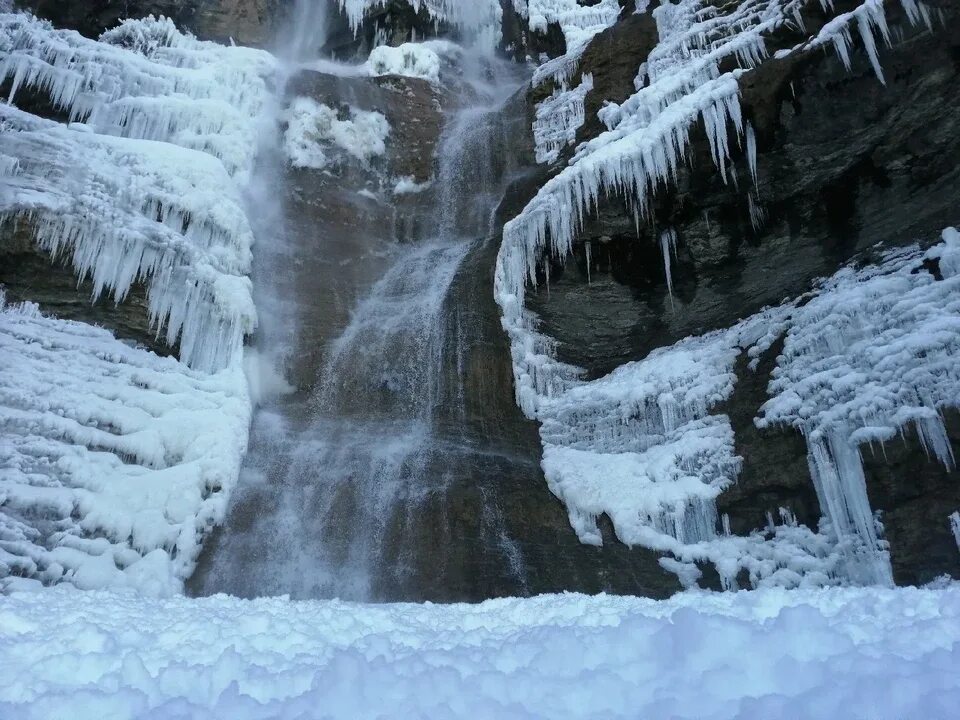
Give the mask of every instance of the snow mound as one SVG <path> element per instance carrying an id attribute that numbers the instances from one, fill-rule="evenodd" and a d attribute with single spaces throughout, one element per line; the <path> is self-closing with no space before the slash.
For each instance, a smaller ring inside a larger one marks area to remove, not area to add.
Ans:
<path id="1" fill-rule="evenodd" d="M 237 479 L 251 411 L 242 370 L 238 366 L 212 375 L 191 370 L 182 363 L 124 344 L 99 327 L 42 316 L 34 304 L 5 305 L 0 291 L 0 576 L 32 577 L 46 584 L 68 582 L 85 589 L 127 585 L 151 594 L 177 593 L 193 569 L 203 534 L 224 517 L 227 496 Z"/>
<path id="2" fill-rule="evenodd" d="M 489 601 L 479 605 L 359 605 L 336 601 L 295 603 L 282 599 L 240 600 L 228 597 L 154 600 L 130 593 L 80 592 L 61 587 L 40 593 L 18 592 L 0 599 L 0 715 L 11 720 L 59 718 L 67 707 L 71 719 L 116 718 L 415 718 L 664 718 L 714 720 L 741 718 L 945 719 L 954 717 L 960 693 L 960 587 L 951 585 L 941 589 L 877 589 L 683 594 L 664 602 L 625 597 L 563 595 Z"/>
<path id="3" fill-rule="evenodd" d="M 341 119 L 337 110 L 307 97 L 296 97 L 284 115 L 287 126 L 284 136 L 284 146 L 288 159 L 293 166 L 300 168 L 323 169 L 336 160 L 337 156 L 348 155 L 366 167 L 374 157 L 383 155 L 387 149 L 385 143 L 391 127 L 382 113 L 350 108 L 348 119 Z"/>

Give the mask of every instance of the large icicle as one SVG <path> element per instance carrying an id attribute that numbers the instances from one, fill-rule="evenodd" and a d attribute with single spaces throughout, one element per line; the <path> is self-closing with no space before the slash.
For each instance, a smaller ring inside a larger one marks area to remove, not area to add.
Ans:
<path id="1" fill-rule="evenodd" d="M 228 493 L 236 481 L 246 442 L 250 405 L 242 372 L 237 365 L 214 376 L 194 371 L 175 360 L 130 347 L 101 328 L 42 316 L 34 305 L 5 306 L 0 294 L 0 577 L 13 574 L 53 583 L 64 581 L 83 587 L 132 586 L 154 594 L 177 592 L 193 568 L 203 534 L 223 518 Z"/>
<path id="2" fill-rule="evenodd" d="M 826 282 L 810 302 L 795 310 L 770 387 L 772 398 L 763 407 L 759 425 L 781 424 L 793 426 L 807 436 L 811 471 L 824 514 L 839 537 L 856 541 L 860 571 L 868 579 L 890 582 L 890 570 L 883 543 L 879 540 L 864 481 L 859 446 L 887 442 L 912 426 L 929 454 L 950 469 L 955 459 L 943 424 L 942 411 L 960 405 L 960 276 L 952 264 L 960 255 L 960 235 L 952 228 L 943 233 L 944 243 L 926 255 L 927 260 L 940 259 L 942 281 L 916 269 L 920 258 L 916 252 L 893 253 L 881 266 L 857 272 L 847 268 Z"/>

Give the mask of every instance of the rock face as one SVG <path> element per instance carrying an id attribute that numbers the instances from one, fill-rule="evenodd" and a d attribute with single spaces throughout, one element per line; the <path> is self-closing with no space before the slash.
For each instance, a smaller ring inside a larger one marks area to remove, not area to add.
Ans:
<path id="1" fill-rule="evenodd" d="M 587 222 L 566 265 L 553 265 L 549 290 L 543 286 L 527 304 L 541 316 L 544 332 L 558 339 L 560 358 L 585 368 L 592 378 L 688 335 L 728 326 L 766 306 L 805 292 L 815 278 L 830 275 L 851 259 L 869 262 L 875 248 L 936 241 L 942 228 L 958 222 L 956 189 L 959 177 L 960 135 L 952 108 L 960 97 L 960 42 L 947 30 L 960 15 L 956 4 L 942 5 L 943 21 L 930 30 L 909 25 L 896 3 L 887 8 L 895 44 L 879 51 L 886 84 L 879 83 L 861 48 L 855 52 L 849 72 L 832 53 L 819 51 L 766 62 L 741 80 L 743 112 L 757 130 L 758 193 L 765 218 L 754 228 L 747 195 L 753 185 L 744 157 L 735 164 L 739 183 L 724 184 L 714 166 L 702 128 L 694 131 L 689 152 L 694 161 L 681 169 L 677 187 L 658 193 L 649 222 L 637 234 L 632 215 L 615 199 L 607 199 Z M 960 577 L 960 559 L 946 517 L 960 506 L 960 472 L 949 473 L 927 457 L 915 436 L 885 448 L 888 457 L 865 458 L 869 497 L 885 523 L 897 583 L 926 582 L 945 572 Z M 800 520 L 814 527 L 820 511 L 810 482 L 804 439 L 787 431 L 758 431 L 753 425 L 777 354 L 774 346 L 754 374 L 741 362 L 736 392 L 725 408 L 736 430 L 738 453 L 746 460 L 738 484 L 720 497 L 719 512 L 730 514 L 732 529 L 740 534 L 766 525 L 765 513 L 790 508 Z M 632 77 L 657 38 L 654 23 L 647 14 L 630 16 L 596 38 L 584 56 L 580 71 L 593 73 L 595 90 L 586 100 L 587 118 L 595 116 L 601 97 L 619 101 L 633 93 Z M 667 227 L 678 232 L 678 258 L 673 264 L 673 295 L 669 294 L 656 237 Z M 769 42 L 768 49 L 792 46 L 797 40 L 786 32 Z M 603 128 L 588 119 L 577 140 L 592 138 Z M 814 11 L 805 17 L 808 32 L 822 26 L 824 18 Z"/>

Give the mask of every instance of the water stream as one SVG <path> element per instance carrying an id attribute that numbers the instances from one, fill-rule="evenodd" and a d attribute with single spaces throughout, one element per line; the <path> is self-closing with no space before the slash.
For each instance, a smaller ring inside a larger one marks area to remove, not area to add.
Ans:
<path id="1" fill-rule="evenodd" d="M 373 243 L 386 248 L 379 264 L 386 268 L 372 285 L 353 284 L 358 296 L 342 329 L 309 364 L 302 329 L 314 322 L 325 306 L 297 300 L 290 277 L 309 274 L 315 287 L 344 287 L 342 265 L 357 262 L 346 252 L 342 263 L 330 263 L 322 249 L 357 241 L 338 232 L 283 232 L 297 223 L 269 212 L 262 217 L 277 245 L 261 252 L 256 279 L 263 324 L 257 342 L 273 354 L 273 362 L 311 366 L 314 377 L 293 395 L 264 396 L 255 419 L 251 448 L 224 528 L 214 537 L 190 586 L 195 594 L 226 592 L 242 596 L 288 594 L 295 598 L 337 597 L 366 601 L 431 595 L 409 587 L 429 536 L 429 523 L 417 521 L 427 506 L 444 505 L 444 493 L 471 450 L 451 427 L 467 414 L 457 338 L 465 334 L 459 324 L 468 318 L 450 292 L 465 259 L 494 233 L 494 212 L 509 179 L 501 107 L 524 80 L 516 66 L 468 48 L 461 59 L 465 84 L 446 118 L 436 157 L 434 183 L 422 197 L 426 220 L 407 242 Z M 301 0 L 293 11 L 295 35 L 284 42 L 296 62 L 304 62 L 318 46 L 318 38 L 302 29 L 319 19 L 308 12 L 315 4 Z M 522 575 L 518 552 L 502 528 L 493 531 L 493 541 L 508 574 Z M 484 527 L 503 525 L 498 509 L 492 506 L 482 510 Z M 279 177 L 268 162 L 268 184 Z M 277 156 L 268 140 L 266 154 Z"/>

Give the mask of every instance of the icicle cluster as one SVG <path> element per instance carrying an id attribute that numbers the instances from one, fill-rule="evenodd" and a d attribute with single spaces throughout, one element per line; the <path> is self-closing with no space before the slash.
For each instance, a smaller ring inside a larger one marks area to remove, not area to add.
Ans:
<path id="1" fill-rule="evenodd" d="M 157 595 L 178 592 L 193 568 L 203 534 L 224 517 L 227 494 L 236 481 L 246 442 L 250 408 L 241 371 L 237 366 L 213 375 L 192 371 L 180 362 L 128 346 L 101 328 L 42 316 L 34 304 L 5 305 L 0 294 L 0 577 L 12 574 L 39 579 L 48 584 L 65 581 L 83 588 L 131 586 Z"/>
<path id="2" fill-rule="evenodd" d="M 580 381 L 578 369 L 555 361 L 552 341 L 537 331 L 537 319 L 524 308 L 525 285 L 535 282 L 543 255 L 567 256 L 586 213 L 596 206 L 601 193 L 622 195 L 640 220 L 655 190 L 672 182 L 684 155 L 693 123 L 703 121 L 714 162 L 725 181 L 730 174 L 731 134 L 741 142 L 754 186 L 757 178 L 756 136 L 740 114 L 738 79 L 767 56 L 764 36 L 787 21 L 799 25 L 804 0 L 749 0 L 717 8 L 692 0 L 661 4 L 654 12 L 660 40 L 637 74 L 636 93 L 621 104 L 608 103 L 599 114 L 608 131 L 579 147 L 569 165 L 546 184 L 519 217 L 506 225 L 496 271 L 495 290 L 512 347 L 518 403 L 528 416 L 541 420 L 545 472 L 552 491 L 566 503 L 572 525 L 584 543 L 601 543 L 596 517 L 607 513 L 620 540 L 673 554 L 662 563 L 691 585 L 699 574 L 695 561 L 711 561 L 726 587 L 736 587 L 738 574 L 746 570 L 751 584 L 819 584 L 844 579 L 865 582 L 890 582 L 889 563 L 866 498 L 856 445 L 870 439 L 884 440 L 910 421 L 933 452 L 945 463 L 953 462 L 938 414 L 943 404 L 960 400 L 960 386 L 940 367 L 949 355 L 956 366 L 956 328 L 934 335 L 919 317 L 905 312 L 912 302 L 927 302 L 933 326 L 957 316 L 949 281 L 935 283 L 928 274 L 911 275 L 917 257 L 909 254 L 891 258 L 875 275 L 889 279 L 875 290 L 889 301 L 877 307 L 890 326 L 902 329 L 898 368 L 915 379 L 914 391 L 895 370 L 878 379 L 893 396 L 883 412 L 863 398 L 851 409 L 860 421 L 801 427 L 811 439 L 811 467 L 825 513 L 818 533 L 798 525 L 787 510 L 763 532 L 745 538 L 730 536 L 726 518 L 719 534 L 714 500 L 737 476 L 739 464 L 728 419 L 709 412 L 733 391 L 733 360 L 745 350 L 755 366 L 759 354 L 784 332 L 816 342 L 837 317 L 814 319 L 816 309 L 785 307 L 767 311 L 729 330 L 687 340 L 591 383 Z M 851 28 L 855 28 L 878 79 L 883 80 L 875 39 L 889 40 L 881 1 L 866 0 L 853 11 L 833 17 L 816 36 L 779 55 L 832 44 L 844 65 L 850 66 Z M 811 381 L 809 402 L 829 414 L 845 407 L 841 394 L 854 391 L 859 346 L 843 333 L 833 343 L 837 388 Z M 576 118 L 576 91 L 564 88 L 539 106 L 535 131 L 541 158 L 548 159 Z M 800 360 L 780 369 L 764 422 L 793 422 L 790 388 L 812 370 Z M 839 314 L 874 275 L 846 271 L 822 288 L 818 306 Z M 583 46 L 567 40 L 572 52 L 539 68 L 534 83 L 551 77 L 565 83 L 592 34 L 585 30 Z M 523 12 L 535 27 L 558 20 L 557 9 L 572 3 L 530 0 Z M 668 283 L 676 232 L 667 228 L 660 237 Z M 938 262 L 952 272 L 954 236 L 949 231 L 937 253 Z M 925 336 L 945 343 L 939 355 L 926 347 L 918 357 L 907 350 Z M 930 21 L 924 6 L 908 0 L 903 4 L 913 22 Z M 894 350 L 875 338 L 879 373 Z M 765 219 L 757 197 L 749 196 L 752 223 L 759 226 Z M 908 290 L 916 293 L 897 315 L 889 305 L 901 301 Z M 721 62 L 736 59 L 736 68 L 721 73 Z M 620 9 L 611 7 L 611 17 L 594 19 L 612 24 Z M 806 405 L 802 421 L 812 422 Z M 808 361 L 812 351 L 798 351 Z"/>
<path id="3" fill-rule="evenodd" d="M 596 35 L 614 24 L 620 16 L 621 10 L 618 0 L 604 0 L 592 5 L 580 5 L 577 0 L 514 0 L 514 6 L 520 16 L 526 18 L 531 31 L 544 33 L 550 24 L 558 24 L 564 36 L 566 49 L 564 54 L 541 65 L 534 73 L 533 85 L 537 86 L 549 80 L 561 84 L 569 81 L 575 73 L 581 56 L 589 43 Z"/>
<path id="4" fill-rule="evenodd" d="M 537 105 L 533 130 L 537 163 L 552 163 L 556 161 L 561 151 L 575 142 L 577 130 L 582 126 L 585 120 L 584 102 L 588 93 L 593 90 L 593 77 L 589 74 L 583 76 L 579 85 L 571 89 L 564 85 L 556 91 L 548 98 Z"/>
<path id="5" fill-rule="evenodd" d="M 535 326 L 524 310 L 525 285 L 536 282 L 537 267 L 547 252 L 558 258 L 568 255 L 585 215 L 594 208 L 602 194 L 621 194 L 640 221 L 655 190 L 673 182 L 678 165 L 684 161 L 691 126 L 702 120 L 715 164 L 725 181 L 730 174 L 731 132 L 744 144 L 752 175 L 756 176 L 756 142 L 752 130 L 742 121 L 738 79 L 766 57 L 765 36 L 787 21 L 796 23 L 806 0 L 747 0 L 718 9 L 695 0 L 682 0 L 675 4 L 667 2 L 654 9 L 660 40 L 640 69 L 635 83 L 637 92 L 621 104 L 607 103 L 600 115 L 608 130 L 578 148 L 569 165 L 545 184 L 520 215 L 506 225 L 496 272 L 496 295 L 502 309 L 504 325 L 513 342 L 518 399 L 528 411 L 535 403 L 531 384 L 552 387 L 552 381 L 537 379 L 548 362 L 538 353 L 531 354 L 527 336 Z M 856 11 L 837 16 L 815 37 L 793 49 L 797 51 L 833 42 L 839 49 L 854 22 L 863 34 L 877 32 L 886 37 L 882 3 L 868 0 Z M 763 223 L 763 211 L 751 196 L 753 222 Z M 864 45 L 877 69 L 876 42 Z M 732 58 L 737 67 L 721 73 L 721 62 Z"/>
<path id="6" fill-rule="evenodd" d="M 223 162 L 229 172 L 243 182 L 252 165 L 257 137 L 256 122 L 268 97 L 267 79 L 275 71 L 275 59 L 266 52 L 199 41 L 178 31 L 171 20 L 150 18 L 125 22 L 94 42 L 72 31 L 54 29 L 47 23 L 26 14 L 0 14 L 0 82 L 10 82 L 8 101 L 15 103 L 22 91 L 34 90 L 48 96 L 54 108 L 66 114 L 71 122 L 82 121 L 97 133 L 168 142 L 215 156 Z"/>
<path id="7" fill-rule="evenodd" d="M 960 234 L 951 228 L 943 233 L 944 241 L 926 259 L 942 258 L 940 282 L 927 272 L 916 272 L 915 252 L 895 255 L 878 267 L 857 273 L 847 268 L 825 283 L 813 300 L 795 310 L 769 390 L 772 397 L 762 408 L 758 425 L 785 424 L 800 430 L 807 439 L 811 474 L 824 515 L 840 538 L 854 538 L 863 550 L 861 577 L 876 582 L 891 582 L 889 564 L 868 499 L 860 454 L 862 446 L 883 445 L 912 426 L 928 453 L 948 468 L 954 467 L 954 455 L 943 423 L 942 410 L 960 405 L 960 274 L 956 265 L 960 257 Z"/>
<path id="8" fill-rule="evenodd" d="M 43 249 L 69 258 L 80 275 L 92 278 L 95 297 L 109 290 L 119 303 L 136 281 L 147 283 L 151 321 L 172 347 L 179 342 L 182 360 L 197 369 L 218 370 L 233 362 L 256 322 L 249 281 L 252 237 L 238 194 L 252 167 L 258 120 L 267 98 L 267 78 L 276 66 L 271 56 L 262 52 L 200 42 L 178 32 L 169 19 L 128 21 L 95 42 L 23 14 L 0 14 L 0 81 L 9 82 L 9 99 L 15 102 L 24 90 L 38 91 L 71 122 L 65 125 L 37 118 L 8 105 L 0 106 L 0 156 L 17 160 L 0 162 L 0 220 L 26 223 Z"/>
<path id="9" fill-rule="evenodd" d="M 502 8 L 499 0 L 405 0 L 417 13 L 423 8 L 435 22 L 442 22 L 456 27 L 467 36 L 493 45 L 499 41 L 501 30 Z M 365 17 L 370 10 L 388 5 L 389 0 L 338 0 L 340 8 L 346 15 L 351 27 L 355 32 L 363 23 Z"/>

